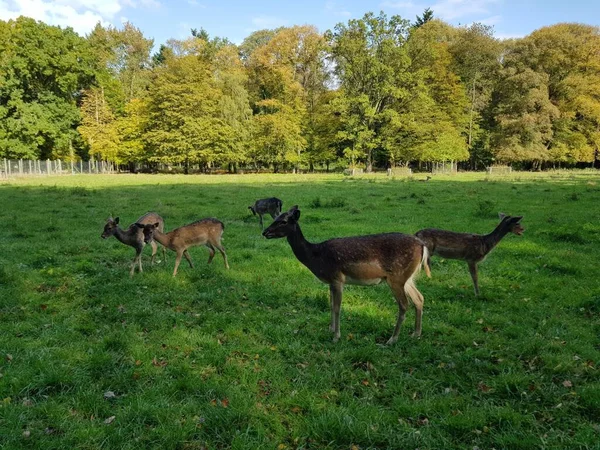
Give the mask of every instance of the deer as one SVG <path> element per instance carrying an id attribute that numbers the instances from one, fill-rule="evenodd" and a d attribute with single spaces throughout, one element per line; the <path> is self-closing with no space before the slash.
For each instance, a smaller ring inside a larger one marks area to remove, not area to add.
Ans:
<path id="1" fill-rule="evenodd" d="M 255 202 L 254 205 L 248 207 L 254 215 L 259 215 L 261 230 L 264 230 L 263 217 L 264 214 L 270 214 L 272 219 L 274 219 L 281 214 L 282 205 L 282 201 L 280 199 L 273 197 L 270 198 L 260 199 Z"/>
<path id="2" fill-rule="evenodd" d="M 414 337 L 420 337 L 422 332 L 422 315 L 424 299 L 415 284 L 415 279 L 422 266 L 427 263 L 428 251 L 423 242 L 414 236 L 400 233 L 389 233 L 330 239 L 320 243 L 310 243 L 304 237 L 299 223 L 300 211 L 297 205 L 280 215 L 275 220 L 262 234 L 268 239 L 286 238 L 296 258 L 305 266 L 322 282 L 329 285 L 331 320 L 329 328 L 334 335 L 333 342 L 340 340 L 340 317 L 343 289 L 346 284 L 375 285 L 385 280 L 392 291 L 399 309 L 396 325 L 392 335 L 387 342 L 388 346 L 396 342 L 411 299 L 416 311 Z"/>
<path id="3" fill-rule="evenodd" d="M 101 238 L 106 239 L 114 235 L 122 244 L 131 246 L 136 250 L 136 254 L 132 263 L 129 276 L 133 277 L 136 265 L 139 265 L 139 272 L 143 272 L 141 256 L 145 243 L 143 234 L 136 225 L 138 223 L 143 224 L 152 223 L 156 223 L 162 232 L 164 225 L 164 221 L 161 216 L 154 212 L 150 212 L 137 219 L 137 221 L 124 230 L 119 227 L 120 217 L 112 218 L 112 216 L 107 219 Z M 151 264 L 154 264 L 157 251 L 157 243 L 151 242 L 152 254 Z M 163 259 L 166 259 L 166 252 L 163 246 Z"/>
<path id="4" fill-rule="evenodd" d="M 185 257 L 191 268 L 195 268 L 188 251 L 189 247 L 202 245 L 207 247 L 210 253 L 208 261 L 209 265 L 212 261 L 215 254 L 215 248 L 222 254 L 226 268 L 229 269 L 227 256 L 221 242 L 224 229 L 224 224 L 220 221 L 214 218 L 205 218 L 187 225 L 177 228 L 165 234 L 160 227 L 160 222 L 152 223 L 136 223 L 135 226 L 142 230 L 144 238 L 144 242 L 148 243 L 156 240 L 165 247 L 177 253 L 173 275 L 174 278 L 177 274 L 178 268 L 183 255 Z"/>
<path id="5" fill-rule="evenodd" d="M 426 178 L 424 179 L 420 179 L 417 181 L 422 182 L 429 182 L 430 178 L 431 179 L 433 178 L 430 176 L 426 176 Z"/>
<path id="6" fill-rule="evenodd" d="M 483 261 L 486 257 L 507 234 L 511 233 L 521 236 L 525 230 L 520 223 L 524 216 L 511 216 L 499 212 L 499 217 L 501 221 L 491 233 L 485 235 L 455 232 L 432 228 L 419 230 L 415 235 L 424 242 L 429 251 L 430 255 L 437 255 L 449 259 L 463 260 L 467 262 L 474 286 L 475 296 L 479 296 L 478 273 L 477 264 Z"/>

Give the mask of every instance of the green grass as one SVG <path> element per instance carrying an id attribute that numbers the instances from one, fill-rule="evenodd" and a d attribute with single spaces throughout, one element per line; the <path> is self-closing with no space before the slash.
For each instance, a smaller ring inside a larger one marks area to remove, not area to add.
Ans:
<path id="1" fill-rule="evenodd" d="M 300 448 L 323 449 L 378 448 L 465 449 L 600 448 L 600 177 L 591 173 L 545 174 L 514 174 L 509 178 L 487 178 L 481 174 L 433 178 L 428 184 L 376 176 L 360 178 L 333 176 L 82 176 L 22 180 L 0 185 L 0 449 L 137 449 Z M 278 196 L 287 208 L 299 204 L 304 234 L 313 242 L 335 237 L 391 231 L 415 232 L 424 226 L 483 233 L 497 225 L 497 211 L 523 216 L 524 236 L 507 236 L 480 267 L 481 298 L 475 298 L 465 262 L 433 259 L 431 280 L 422 276 L 417 284 L 425 297 L 423 336 L 418 340 L 411 338 L 415 312 L 410 311 L 396 346 L 383 346 L 393 331 L 397 310 L 388 287 L 346 287 L 342 309 L 342 341 L 333 345 L 329 331 L 328 289 L 296 260 L 285 240 L 265 240 L 247 208 L 257 197 Z M 212 215 L 225 222 L 224 241 L 232 270 L 226 271 L 219 254 L 209 267 L 206 248 L 192 248 L 193 270 L 183 260 L 177 278 L 171 278 L 175 254 L 156 266 L 149 266 L 149 248 L 144 251 L 144 273 L 129 277 L 128 270 L 134 251 L 115 240 L 99 239 L 106 217 L 113 213 L 126 225 L 147 211 L 159 211 L 169 229 Z"/>

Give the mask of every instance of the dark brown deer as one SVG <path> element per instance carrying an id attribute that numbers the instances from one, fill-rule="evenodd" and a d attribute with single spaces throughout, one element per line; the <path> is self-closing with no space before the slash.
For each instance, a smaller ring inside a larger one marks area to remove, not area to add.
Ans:
<path id="1" fill-rule="evenodd" d="M 184 256 L 192 269 L 194 267 L 190 256 L 187 249 L 193 246 L 203 245 L 207 247 L 210 253 L 208 261 L 209 265 L 212 261 L 215 254 L 215 248 L 219 250 L 223 257 L 226 269 L 229 269 L 228 261 L 224 248 L 221 243 L 222 236 L 224 229 L 224 224 L 219 220 L 212 218 L 206 218 L 190 224 L 180 227 L 165 234 L 159 227 L 159 223 L 148 224 L 136 223 L 135 225 L 143 230 L 144 240 L 147 243 L 156 240 L 164 246 L 176 252 L 176 258 L 173 277 L 176 276 L 182 256 Z"/>
<path id="2" fill-rule="evenodd" d="M 500 213 L 499 216 L 501 221 L 498 225 L 491 233 L 484 235 L 464 233 L 460 233 L 437 229 L 424 229 L 417 232 L 416 236 L 424 242 L 429 251 L 430 255 L 438 255 L 444 258 L 463 260 L 467 262 L 474 285 L 475 295 L 479 295 L 478 277 L 477 264 L 485 259 L 485 258 L 504 237 L 509 233 L 520 235 L 525 231 L 520 223 L 522 216 L 513 217 Z"/>
<path id="3" fill-rule="evenodd" d="M 389 344 L 396 342 L 409 305 L 408 295 L 415 306 L 416 312 L 414 336 L 421 336 L 423 297 L 414 284 L 414 280 L 422 265 L 427 259 L 427 250 L 421 241 L 414 236 L 397 233 L 391 233 L 333 239 L 315 244 L 309 242 L 304 238 L 299 224 L 300 210 L 295 206 L 281 215 L 262 233 L 268 239 L 286 237 L 297 259 L 303 264 L 321 281 L 329 285 L 330 292 L 331 318 L 330 329 L 334 334 L 334 343 L 340 339 L 340 312 L 344 284 L 375 285 L 385 280 L 392 290 L 399 308 L 399 313 L 393 334 L 387 342 Z"/>
<path id="4" fill-rule="evenodd" d="M 274 219 L 281 214 L 282 202 L 280 199 L 273 197 L 271 198 L 259 199 L 253 205 L 248 207 L 254 215 L 259 215 L 261 230 L 264 229 L 263 220 L 263 214 L 269 214 Z"/>
<path id="5" fill-rule="evenodd" d="M 121 242 L 132 247 L 136 250 L 136 255 L 133 261 L 130 271 L 130 276 L 134 276 L 135 267 L 137 263 L 139 266 L 139 272 L 143 271 L 142 267 L 141 254 L 145 245 L 143 232 L 136 226 L 136 223 L 144 224 L 153 223 L 157 223 L 161 232 L 164 227 L 164 221 L 161 216 L 153 212 L 150 212 L 140 217 L 134 224 L 132 224 L 125 231 L 119 227 L 119 217 L 113 218 L 109 217 L 104 227 L 104 232 L 100 235 L 104 239 L 114 236 Z M 151 241 L 152 253 L 151 263 L 154 264 L 157 251 L 157 244 Z M 166 259 L 166 252 L 163 246 L 163 259 Z"/>

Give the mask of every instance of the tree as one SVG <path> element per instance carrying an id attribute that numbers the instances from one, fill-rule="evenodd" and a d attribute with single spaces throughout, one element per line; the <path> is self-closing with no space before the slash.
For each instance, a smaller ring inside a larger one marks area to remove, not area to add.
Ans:
<path id="1" fill-rule="evenodd" d="M 4 157 L 27 158 L 47 158 L 70 154 L 72 142 L 76 141 L 76 129 L 79 119 L 77 104 L 81 91 L 92 84 L 96 69 L 94 57 L 86 41 L 69 28 L 54 27 L 23 17 L 7 22 L 0 22 L 0 33 L 2 37 L 0 45 L 0 153 Z"/>
<path id="2" fill-rule="evenodd" d="M 118 156 L 119 143 L 119 135 L 114 115 L 111 110 L 104 97 L 103 89 L 99 88 L 93 88 L 84 92 L 81 104 L 81 111 L 82 119 L 80 124 L 78 130 L 89 146 L 90 150 L 90 154 L 97 158 L 112 161 L 119 163 L 122 162 Z"/>
<path id="3" fill-rule="evenodd" d="M 430 21 L 434 18 L 433 12 L 429 7 L 427 8 L 426 8 L 421 16 L 417 16 L 415 22 L 414 27 L 418 28 L 424 25 Z"/>
<path id="4" fill-rule="evenodd" d="M 227 135 L 224 122 L 218 116 L 219 91 L 215 84 L 209 63 L 197 55 L 191 54 L 169 57 L 163 65 L 155 69 L 154 78 L 149 86 L 148 105 L 148 131 L 145 136 L 150 152 L 150 160 L 167 164 L 183 163 L 187 172 L 191 163 L 197 163 L 207 167 L 215 161 L 215 145 L 220 146 Z"/>
<path id="5" fill-rule="evenodd" d="M 503 46 L 493 35 L 493 27 L 479 23 L 475 23 L 470 26 L 458 29 L 455 37 L 450 41 L 449 50 L 453 57 L 453 70 L 460 78 L 466 89 L 467 96 L 469 100 L 469 117 L 467 135 L 467 143 L 471 158 L 471 167 L 474 169 L 483 165 L 488 158 L 487 149 L 488 133 L 492 126 L 490 117 L 492 95 L 502 67 L 501 63 Z"/>
<path id="6" fill-rule="evenodd" d="M 366 162 L 367 171 L 372 170 L 374 157 L 373 152 L 380 144 L 380 129 L 386 125 L 385 112 L 409 94 L 413 79 L 408 70 L 410 62 L 405 46 L 409 28 L 409 22 L 394 15 L 389 20 L 383 12 L 378 17 L 369 12 L 362 19 L 351 20 L 346 24 L 337 24 L 334 30 L 326 33 L 326 37 L 330 45 L 336 75 L 340 83 L 344 114 L 342 120 L 344 130 L 342 138 L 350 140 L 347 149 L 353 156 Z"/>

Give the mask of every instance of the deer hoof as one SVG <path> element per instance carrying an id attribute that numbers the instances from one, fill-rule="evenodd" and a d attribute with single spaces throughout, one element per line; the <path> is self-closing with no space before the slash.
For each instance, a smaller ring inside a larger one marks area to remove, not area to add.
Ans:
<path id="1" fill-rule="evenodd" d="M 413 332 L 411 336 L 414 338 L 419 339 L 420 339 L 421 335 L 421 333 Z"/>
<path id="2" fill-rule="evenodd" d="M 397 341 L 397 337 L 391 337 L 386 343 L 386 345 L 391 345 L 396 343 Z"/>

